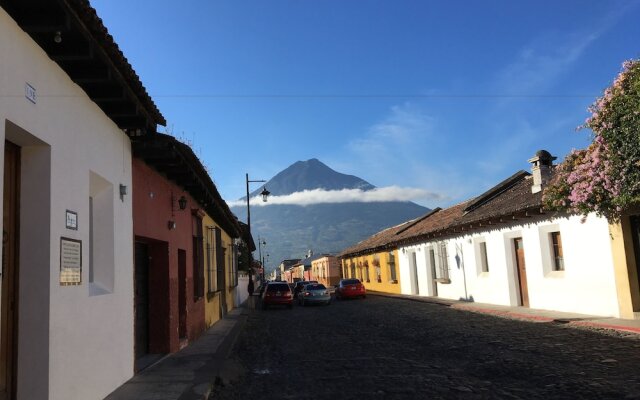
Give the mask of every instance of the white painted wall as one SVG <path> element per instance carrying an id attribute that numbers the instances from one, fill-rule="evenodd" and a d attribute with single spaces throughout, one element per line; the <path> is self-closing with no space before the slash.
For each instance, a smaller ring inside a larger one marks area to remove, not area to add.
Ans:
<path id="1" fill-rule="evenodd" d="M 481 231 L 468 235 L 447 239 L 451 284 L 437 283 L 438 297 L 457 300 L 466 298 L 481 303 L 515 306 L 519 305 L 519 298 L 513 238 L 523 237 L 530 308 L 619 317 L 608 225 L 606 220 L 590 214 L 584 221 L 578 216 L 548 220 L 531 221 L 526 225 L 514 225 L 493 230 Z M 428 290 L 430 279 L 428 275 L 428 249 L 434 243 L 423 243 L 418 245 L 401 247 L 399 263 L 403 294 L 411 294 L 410 255 L 416 251 L 418 262 L 420 295 L 431 296 Z M 548 234 L 553 231 L 561 232 L 565 263 L 565 271 L 552 271 L 552 250 Z M 479 254 L 480 241 L 486 241 L 489 272 L 482 272 Z"/>
<path id="2" fill-rule="evenodd" d="M 236 307 L 238 307 L 246 301 L 248 297 L 248 286 L 249 278 L 248 274 L 243 273 L 239 273 L 238 280 L 238 285 L 235 289 L 235 295 Z M 256 286 L 254 281 L 254 289 L 257 289 L 257 284 Z"/>
<path id="3" fill-rule="evenodd" d="M 131 152 L 129 139 L 117 127 L 15 23 L 4 11 L 0 8 L 0 92 L 0 136 L 22 146 L 22 167 L 20 275 L 20 311 L 18 361 L 18 399 L 101 399 L 133 375 L 133 251 L 131 195 L 126 195 L 121 202 L 118 192 L 119 184 L 127 185 L 131 194 Z M 107 290 L 89 290 L 89 202 L 91 173 L 97 174 L 112 186 L 113 228 L 112 236 L 105 241 L 112 243 L 112 287 Z M 82 240 L 83 262 L 82 284 L 78 286 L 59 286 L 59 280 L 60 237 Z M 65 229 L 66 209 L 78 212 L 78 231 Z M 27 82 L 37 90 L 37 103 L 33 104 L 23 96 Z"/>

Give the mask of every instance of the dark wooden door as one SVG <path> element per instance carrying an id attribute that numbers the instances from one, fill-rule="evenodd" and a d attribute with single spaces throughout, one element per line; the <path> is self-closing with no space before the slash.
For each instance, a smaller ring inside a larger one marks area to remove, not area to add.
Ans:
<path id="1" fill-rule="evenodd" d="M 140 358 L 149 353 L 149 253 L 148 244 L 137 242 L 135 244 L 135 355 L 136 359 Z"/>
<path id="2" fill-rule="evenodd" d="M 187 337 L 187 297 L 186 257 L 186 251 L 179 248 L 178 253 L 178 290 L 179 324 L 179 336 L 181 340 Z"/>
<path id="3" fill-rule="evenodd" d="M 18 290 L 18 238 L 19 182 L 20 148 L 12 143 L 5 141 L 4 160 L 3 215 L 3 225 L 2 282 L 1 311 L 0 372 L 0 399 L 14 399 L 15 395 L 17 340 Z"/>
<path id="4" fill-rule="evenodd" d="M 520 305 L 525 307 L 529 307 L 529 303 L 526 271 L 525 256 L 522 238 L 513 239 L 516 258 L 516 267 L 517 271 L 519 288 L 520 298 Z"/>

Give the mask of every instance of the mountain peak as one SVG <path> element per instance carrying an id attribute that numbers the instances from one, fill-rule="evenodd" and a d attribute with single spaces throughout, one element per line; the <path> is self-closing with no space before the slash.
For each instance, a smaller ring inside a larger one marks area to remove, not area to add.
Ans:
<path id="1" fill-rule="evenodd" d="M 355 176 L 340 173 L 332 169 L 316 158 L 312 158 L 305 161 L 297 161 L 282 171 L 277 174 L 265 184 L 269 191 L 274 195 L 285 195 L 305 190 L 322 189 L 329 190 L 356 189 L 369 190 L 376 187 L 366 181 Z M 261 191 L 262 187 L 252 193 L 253 196 Z"/>

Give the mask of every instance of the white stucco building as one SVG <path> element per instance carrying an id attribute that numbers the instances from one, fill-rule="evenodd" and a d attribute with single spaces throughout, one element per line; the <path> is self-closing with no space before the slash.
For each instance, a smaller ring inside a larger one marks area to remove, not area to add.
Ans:
<path id="1" fill-rule="evenodd" d="M 165 123 L 142 85 L 87 1 L 53 2 L 24 2 L 4 1 L 0 13 L 0 143 L 3 148 L 4 230 L 2 287 L 2 318 L 0 364 L 0 398 L 35 399 L 101 399 L 133 375 L 133 254 L 131 189 L 131 148 L 128 133 L 140 135 L 155 131 L 156 125 Z"/>
<path id="2" fill-rule="evenodd" d="M 619 317 L 608 225 L 604 219 L 591 215 L 583 223 L 578 216 L 536 221 L 526 225 L 514 224 L 493 230 L 482 230 L 466 235 L 401 247 L 399 261 L 403 294 L 413 294 L 510 306 L 526 306 L 532 308 Z M 551 235 L 557 232 L 561 235 L 564 270 L 554 269 L 555 259 Z M 516 241 L 520 239 L 524 254 L 524 279 L 522 275 L 523 270 L 518 268 Z M 447 267 L 441 257 L 442 246 L 446 247 Z M 442 280 L 442 268 L 448 268 L 448 281 Z"/>
<path id="3" fill-rule="evenodd" d="M 606 316 L 632 318 L 629 286 L 633 292 L 635 263 L 616 263 L 615 249 L 625 244 L 621 237 L 614 240 L 614 227 L 604 218 L 591 214 L 585 217 L 543 212 L 541 189 L 551 176 L 553 157 L 543 150 L 530 160 L 533 164 L 533 174 L 521 171 L 478 197 L 444 210 L 439 209 L 411 223 L 388 240 L 398 247 L 401 293 L 475 302 Z"/>

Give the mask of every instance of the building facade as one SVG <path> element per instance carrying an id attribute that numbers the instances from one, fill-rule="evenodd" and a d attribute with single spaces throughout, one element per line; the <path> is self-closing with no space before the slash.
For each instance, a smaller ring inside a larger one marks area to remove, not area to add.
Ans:
<path id="1" fill-rule="evenodd" d="M 37 5 L 7 0 L 0 8 L 0 86 L 9 96 L 0 96 L 0 142 L 3 148 L 3 197 L 4 235 L 1 309 L 0 397 L 23 399 L 100 399 L 132 376 L 134 356 L 133 308 L 132 183 L 130 134 L 145 135 L 164 121 L 139 81 L 87 2 L 51 2 Z M 107 89 L 121 94 L 107 106 Z M 37 13 L 46 17 L 37 23 L 27 17 Z M 80 56 L 84 56 L 82 69 L 77 69 Z M 66 18 L 67 24 L 60 24 L 56 16 Z M 49 27 L 63 25 L 61 33 Z M 118 114 L 112 107 L 123 107 Z"/>
<path id="2" fill-rule="evenodd" d="M 324 284 L 326 286 L 332 286 L 337 284 L 341 278 L 341 266 L 337 257 L 329 255 L 324 255 L 319 258 L 311 262 L 311 276 L 320 283 Z"/>
<path id="3" fill-rule="evenodd" d="M 532 173 L 520 171 L 477 197 L 445 209 L 437 208 L 417 219 L 383 231 L 342 252 L 340 256 L 344 275 L 370 281 L 371 264 L 380 265 L 386 252 L 395 251 L 400 289 L 380 288 L 371 290 L 512 306 L 626 318 L 637 318 L 640 310 L 637 259 L 639 246 L 637 217 L 630 215 L 615 225 L 594 214 L 583 216 L 545 211 L 542 201 L 542 190 L 553 174 L 553 157 L 542 149 L 531 159 Z"/>
<path id="4" fill-rule="evenodd" d="M 136 356 L 140 361 L 138 369 L 143 368 L 148 355 L 175 352 L 195 339 L 208 327 L 216 322 L 235 306 L 237 279 L 237 256 L 236 241 L 240 235 L 240 227 L 215 188 L 204 168 L 189 146 L 168 135 L 156 134 L 147 138 L 136 138 L 133 142 L 134 157 L 133 164 L 134 231 L 136 243 Z"/>

